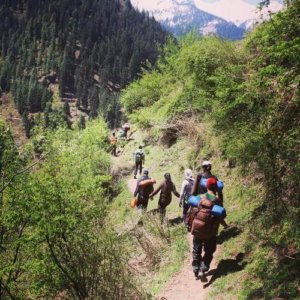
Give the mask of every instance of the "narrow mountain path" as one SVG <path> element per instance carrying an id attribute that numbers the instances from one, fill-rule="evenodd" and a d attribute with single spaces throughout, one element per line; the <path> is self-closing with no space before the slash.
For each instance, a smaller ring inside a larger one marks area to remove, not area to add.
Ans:
<path id="1" fill-rule="evenodd" d="M 161 292 L 157 298 L 157 300 L 199 300 L 206 299 L 211 289 L 211 283 L 213 275 L 216 270 L 216 263 L 215 258 L 212 262 L 210 270 L 205 278 L 196 280 L 192 271 L 191 262 L 192 264 L 192 258 L 191 254 L 192 250 L 192 235 L 188 233 L 188 237 L 190 248 L 190 254 L 184 263 L 182 270 L 173 277 L 166 286 L 164 290 Z M 214 255 L 217 256 L 220 251 L 219 247 Z"/>
<path id="2" fill-rule="evenodd" d="M 210 271 L 207 274 L 206 278 L 196 280 L 192 271 L 191 262 L 192 262 L 192 258 L 191 254 L 192 250 L 192 235 L 188 232 L 187 237 L 190 248 L 189 252 L 183 263 L 181 270 L 179 272 L 169 279 L 164 288 L 159 294 L 156 298 L 156 300 L 201 300 L 208 299 L 208 295 L 211 290 L 213 280 L 213 276 L 216 270 L 217 262 L 216 264 L 215 258 L 212 262 Z M 124 154 L 123 154 L 118 157 L 113 157 L 112 160 L 114 165 L 124 166 L 129 158 L 131 154 L 127 153 L 129 149 L 127 148 Z M 136 187 L 136 179 L 132 179 L 132 172 L 130 172 L 130 177 L 125 175 L 124 179 L 131 194 L 133 194 Z M 151 166 L 151 171 L 153 171 L 160 166 L 153 167 L 154 161 L 147 159 L 147 166 Z M 219 244 L 215 256 L 216 257 L 221 251 Z M 135 139 L 139 138 L 136 134 Z M 148 159 L 149 155 L 146 156 Z M 177 185 L 179 189 L 179 185 L 177 184 Z"/>

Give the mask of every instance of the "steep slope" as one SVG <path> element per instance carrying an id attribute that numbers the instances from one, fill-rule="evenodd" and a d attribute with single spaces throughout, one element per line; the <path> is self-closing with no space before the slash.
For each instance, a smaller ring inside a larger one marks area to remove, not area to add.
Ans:
<path id="1" fill-rule="evenodd" d="M 35 113 L 45 111 L 54 113 L 50 104 L 53 100 L 51 85 L 59 84 L 60 97 L 66 102 L 76 102 L 78 108 L 86 112 L 91 118 L 100 114 L 114 125 L 118 116 L 118 109 L 117 92 L 136 77 L 141 67 L 141 63 L 147 60 L 154 64 L 157 56 L 156 45 L 165 42 L 167 34 L 157 22 L 145 15 L 134 10 L 129 1 L 118 0 L 58 1 L 41 0 L 37 1 L 29 0 L 18 0 L 16 1 L 2 1 L 0 5 L 0 23 L 1 41 L 0 50 L 3 63 L 0 72 L 1 89 L 5 92 L 12 91 L 20 114 L 27 112 Z"/>
<path id="2" fill-rule="evenodd" d="M 196 38 L 191 35 L 183 39 L 177 44 L 168 44 L 165 49 L 166 55 L 159 62 L 157 69 L 145 74 L 143 78 L 129 86 L 123 94 L 122 101 L 130 118 L 149 133 L 154 141 L 163 140 L 169 148 L 184 135 L 189 139 L 189 144 L 194 146 L 194 152 L 189 155 L 189 166 L 196 170 L 200 159 L 213 158 L 215 165 L 215 157 L 227 160 L 227 167 L 220 166 L 227 174 L 226 184 L 230 187 L 225 194 L 229 204 L 228 218 L 239 225 L 243 230 L 230 233 L 230 238 L 234 240 L 227 243 L 214 285 L 218 289 L 214 293 L 226 294 L 227 299 L 271 299 L 276 298 L 299 299 L 300 251 L 299 210 L 300 188 L 298 181 L 300 175 L 299 146 L 300 126 L 300 100 L 299 89 L 300 67 L 299 62 L 300 0 L 289 1 L 288 8 L 274 16 L 271 21 L 258 26 L 243 43 L 237 46 L 214 38 Z M 198 132 L 194 130 L 204 121 L 209 131 L 207 138 L 203 138 L 205 130 Z"/>
<path id="3" fill-rule="evenodd" d="M 233 23 L 199 9 L 195 5 L 193 0 L 169 0 L 167 1 L 157 0 L 146 3 L 140 0 L 132 0 L 133 5 L 137 7 L 141 10 L 143 9 L 152 15 L 169 31 L 177 35 L 181 35 L 189 32 L 193 29 L 203 35 L 208 35 L 213 34 L 223 38 L 226 38 L 234 40 L 241 39 L 244 34 L 244 29 L 237 26 Z"/>

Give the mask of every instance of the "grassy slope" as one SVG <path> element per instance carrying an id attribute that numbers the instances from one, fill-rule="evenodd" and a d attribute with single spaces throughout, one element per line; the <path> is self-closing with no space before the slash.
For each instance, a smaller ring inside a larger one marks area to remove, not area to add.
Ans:
<path id="1" fill-rule="evenodd" d="M 157 220 L 151 220 L 146 221 L 144 234 L 151 240 L 153 245 L 158 244 L 155 250 L 160 262 L 151 266 L 138 261 L 138 271 L 142 280 L 142 285 L 148 294 L 153 296 L 159 293 L 165 284 L 175 272 L 179 271 L 188 252 L 188 243 L 186 238 L 185 229 L 181 224 L 173 227 L 164 226 L 161 234 Z M 133 134 L 134 139 L 125 146 L 124 151 L 120 157 L 114 161 L 115 167 L 126 168 L 130 165 L 133 170 L 133 157 L 132 153 L 141 145 L 145 146 L 146 160 L 145 166 L 149 171 L 151 177 L 157 180 L 156 187 L 163 179 L 163 174 L 169 171 L 178 191 L 180 191 L 181 183 L 183 179 L 183 170 L 187 167 L 186 155 L 187 151 L 185 141 L 181 140 L 172 147 L 167 149 L 157 143 L 151 144 L 147 133 L 138 131 Z M 112 211 L 110 219 L 121 232 L 125 232 L 131 230 L 136 223 L 139 217 L 135 209 L 131 209 L 129 205 L 132 195 L 129 191 L 127 185 L 127 180 L 133 178 L 133 171 L 129 177 L 124 177 L 122 181 L 122 191 L 114 201 L 112 205 Z M 181 210 L 178 205 L 178 200 L 175 196 L 167 210 L 167 215 L 168 219 L 175 219 L 181 216 Z M 128 247 L 132 247 L 133 254 L 131 260 L 135 263 L 140 258 L 145 259 L 145 251 L 133 240 L 128 243 Z M 156 196 L 153 201 L 149 201 L 148 211 L 157 208 L 158 196 Z M 169 245 L 164 236 L 170 236 L 171 243 Z"/>
<path id="2" fill-rule="evenodd" d="M 202 132 L 202 138 L 204 142 L 204 146 L 200 148 L 190 145 L 184 137 L 180 139 L 171 148 L 165 148 L 154 140 L 149 131 L 145 132 L 138 131 L 133 134 L 134 140 L 127 144 L 122 155 L 114 163 L 122 166 L 129 165 L 133 166 L 133 158 L 132 153 L 141 144 L 145 146 L 146 158 L 145 166 L 149 169 L 151 177 L 156 178 L 159 183 L 162 179 L 164 172 L 169 171 L 179 191 L 183 177 L 183 170 L 189 166 L 196 165 L 207 156 L 212 159 L 214 173 L 225 182 L 224 192 L 225 196 L 225 204 L 228 214 L 228 222 L 234 226 L 227 234 L 221 234 L 220 239 L 223 245 L 221 255 L 217 258 L 218 264 L 217 278 L 214 282 L 211 297 L 216 299 L 222 295 L 222 299 L 245 299 L 241 288 L 247 278 L 252 265 L 248 263 L 247 251 L 254 246 L 251 241 L 247 240 L 247 225 L 252 211 L 256 208 L 261 189 L 259 184 L 248 181 L 242 177 L 237 168 L 231 169 L 227 167 L 227 161 L 223 160 L 220 152 L 217 138 L 210 135 L 208 129 Z M 180 226 L 171 229 L 172 242 L 170 246 L 165 245 L 158 251 L 163 260 L 146 272 L 144 267 L 140 272 L 144 274 L 143 285 L 148 294 L 156 295 L 163 287 L 172 274 L 179 270 L 183 262 L 182 257 L 189 255 L 184 229 Z M 128 190 L 126 182 L 132 175 L 124 178 L 122 192 L 113 203 L 111 218 L 116 225 L 122 231 L 132 229 L 138 218 L 136 211 L 130 208 L 129 203 L 132 195 Z M 181 212 L 175 196 L 168 210 L 168 218 L 172 219 L 180 216 Z M 157 208 L 157 196 L 149 205 L 149 210 Z M 133 258 L 144 254 L 141 249 L 135 248 Z M 243 260 L 239 261 L 240 256 L 243 256 Z M 153 131 L 158 131 L 154 127 Z"/>

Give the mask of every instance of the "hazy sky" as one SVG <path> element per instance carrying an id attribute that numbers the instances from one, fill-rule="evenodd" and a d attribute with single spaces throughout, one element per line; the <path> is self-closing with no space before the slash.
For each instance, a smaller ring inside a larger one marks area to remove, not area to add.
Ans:
<path id="1" fill-rule="evenodd" d="M 229 21 L 236 23 L 238 25 L 244 22 L 244 21 L 257 19 L 258 15 L 257 8 L 257 4 L 262 0 L 193 0 L 196 6 L 200 9 L 222 18 Z M 152 11 L 156 9 L 160 10 L 167 9 L 171 6 L 172 0 L 131 0 L 133 5 L 141 9 Z M 283 6 L 279 3 L 283 0 L 271 0 L 271 6 L 263 13 L 267 13 L 268 9 L 274 12 L 279 11 Z"/>

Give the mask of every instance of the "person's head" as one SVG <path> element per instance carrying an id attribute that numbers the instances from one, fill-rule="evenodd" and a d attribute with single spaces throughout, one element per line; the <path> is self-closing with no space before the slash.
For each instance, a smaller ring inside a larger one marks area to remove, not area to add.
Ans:
<path id="1" fill-rule="evenodd" d="M 191 179 L 193 177 L 192 170 L 190 169 L 186 169 L 184 172 L 185 179 Z"/>
<path id="2" fill-rule="evenodd" d="M 203 160 L 202 167 L 204 171 L 211 171 L 212 165 L 210 161 L 206 160 L 204 162 Z"/>
<path id="3" fill-rule="evenodd" d="M 140 146 L 139 145 L 139 149 L 142 149 L 144 147 Z"/>
<path id="4" fill-rule="evenodd" d="M 211 191 L 215 193 L 217 192 L 217 180 L 213 177 L 209 178 L 208 179 L 206 185 L 207 190 Z"/>
<path id="5" fill-rule="evenodd" d="M 164 176 L 165 180 L 167 181 L 171 181 L 171 174 L 169 173 L 165 173 Z"/>
<path id="6" fill-rule="evenodd" d="M 149 175 L 149 171 L 146 169 L 143 171 L 143 175 L 148 176 Z"/>

